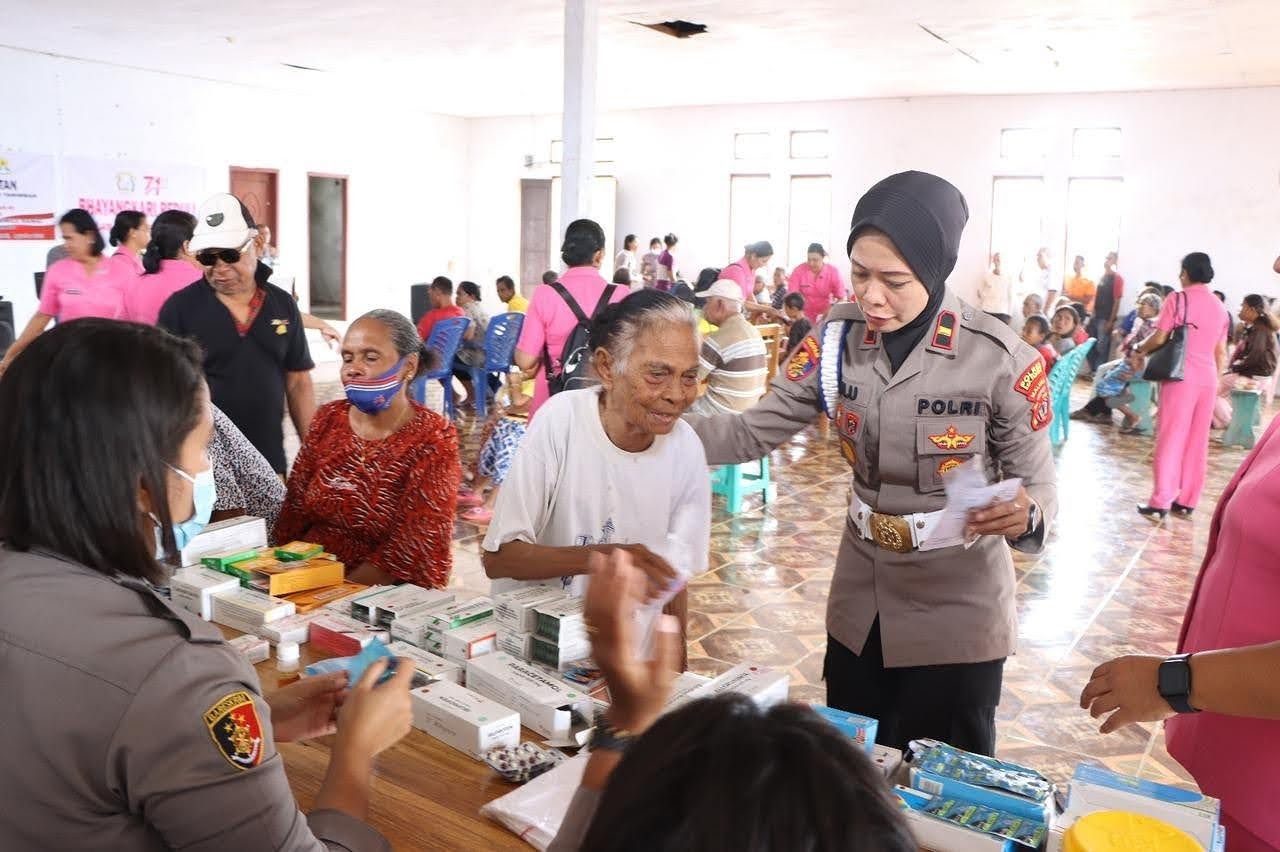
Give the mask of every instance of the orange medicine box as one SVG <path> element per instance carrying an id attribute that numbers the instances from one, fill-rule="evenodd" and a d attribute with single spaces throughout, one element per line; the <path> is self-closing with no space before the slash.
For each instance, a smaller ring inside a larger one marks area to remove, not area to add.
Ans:
<path id="1" fill-rule="evenodd" d="M 294 567 L 283 566 L 256 571 L 250 586 L 273 596 L 278 596 L 338 585 L 344 582 L 345 574 L 345 567 L 342 563 L 326 560 L 312 560 L 301 563 L 293 563 Z"/>
<path id="2" fill-rule="evenodd" d="M 274 549 L 274 554 L 276 558 L 286 561 L 300 561 L 309 560 L 320 555 L 324 552 L 324 547 L 318 544 L 300 541 L 294 541 Z"/>
<path id="3" fill-rule="evenodd" d="M 308 613 L 325 606 L 363 592 L 370 587 L 348 581 L 344 581 L 337 585 L 294 593 L 286 596 L 286 599 L 294 603 L 298 613 Z"/>

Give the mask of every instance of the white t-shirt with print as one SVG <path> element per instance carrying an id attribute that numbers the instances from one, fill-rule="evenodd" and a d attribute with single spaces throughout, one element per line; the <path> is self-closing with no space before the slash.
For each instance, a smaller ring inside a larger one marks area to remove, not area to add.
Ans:
<path id="1" fill-rule="evenodd" d="M 671 560 L 677 569 L 696 577 L 707 570 L 710 520 L 710 478 L 702 444 L 688 423 L 679 420 L 670 434 L 656 436 L 649 449 L 634 453 L 619 449 L 608 437 L 599 418 L 598 387 L 557 393 L 539 411 L 514 457 L 510 471 L 499 492 L 483 547 L 491 553 L 510 540 L 557 547 L 602 544 L 641 544 Z M 502 578 L 491 581 L 494 594 L 537 583 Z M 561 579 L 562 586 L 582 590 L 570 577 Z"/>

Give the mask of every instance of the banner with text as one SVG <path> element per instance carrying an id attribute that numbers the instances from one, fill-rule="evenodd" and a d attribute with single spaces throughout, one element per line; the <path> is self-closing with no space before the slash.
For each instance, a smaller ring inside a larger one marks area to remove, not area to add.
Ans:
<path id="1" fill-rule="evenodd" d="M 56 219 L 54 157 L 49 155 L 14 152 L 0 152 L 0 241 L 23 240 L 51 240 L 55 238 Z"/>
<path id="2" fill-rule="evenodd" d="M 194 213 L 206 194 L 203 168 L 183 165 L 83 158 L 64 158 L 64 208 L 80 207 L 92 214 L 105 235 L 120 211 L 137 210 L 147 215 L 150 220 L 166 209 L 179 209 Z"/>

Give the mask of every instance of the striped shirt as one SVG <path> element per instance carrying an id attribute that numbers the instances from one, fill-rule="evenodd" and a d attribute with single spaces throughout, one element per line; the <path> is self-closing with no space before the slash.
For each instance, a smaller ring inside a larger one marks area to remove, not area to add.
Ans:
<path id="1" fill-rule="evenodd" d="M 750 408 L 764 393 L 767 379 L 765 345 L 758 330 L 739 314 L 735 314 L 704 340 L 700 354 L 699 376 L 708 382 L 707 390 L 698 407 L 708 413 L 741 412 Z"/>

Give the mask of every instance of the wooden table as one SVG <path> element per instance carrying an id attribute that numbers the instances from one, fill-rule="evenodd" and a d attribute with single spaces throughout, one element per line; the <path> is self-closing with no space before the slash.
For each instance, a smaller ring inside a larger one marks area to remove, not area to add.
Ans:
<path id="1" fill-rule="evenodd" d="M 388 838 L 395 850 L 530 850 L 530 846 L 505 829 L 479 815 L 479 807 L 515 789 L 482 762 L 469 757 L 415 728 L 399 743 L 376 758 L 370 801 L 369 823 Z M 304 812 L 311 809 L 327 769 L 332 736 L 303 742 L 278 744 L 294 794 Z M 274 657 L 256 666 L 266 695 L 276 690 L 279 676 Z M 303 666 L 325 657 L 306 644 L 301 646 Z M 536 735 L 524 728 L 523 739 L 538 739 Z M 238 632 L 221 628 L 230 639 Z"/>

